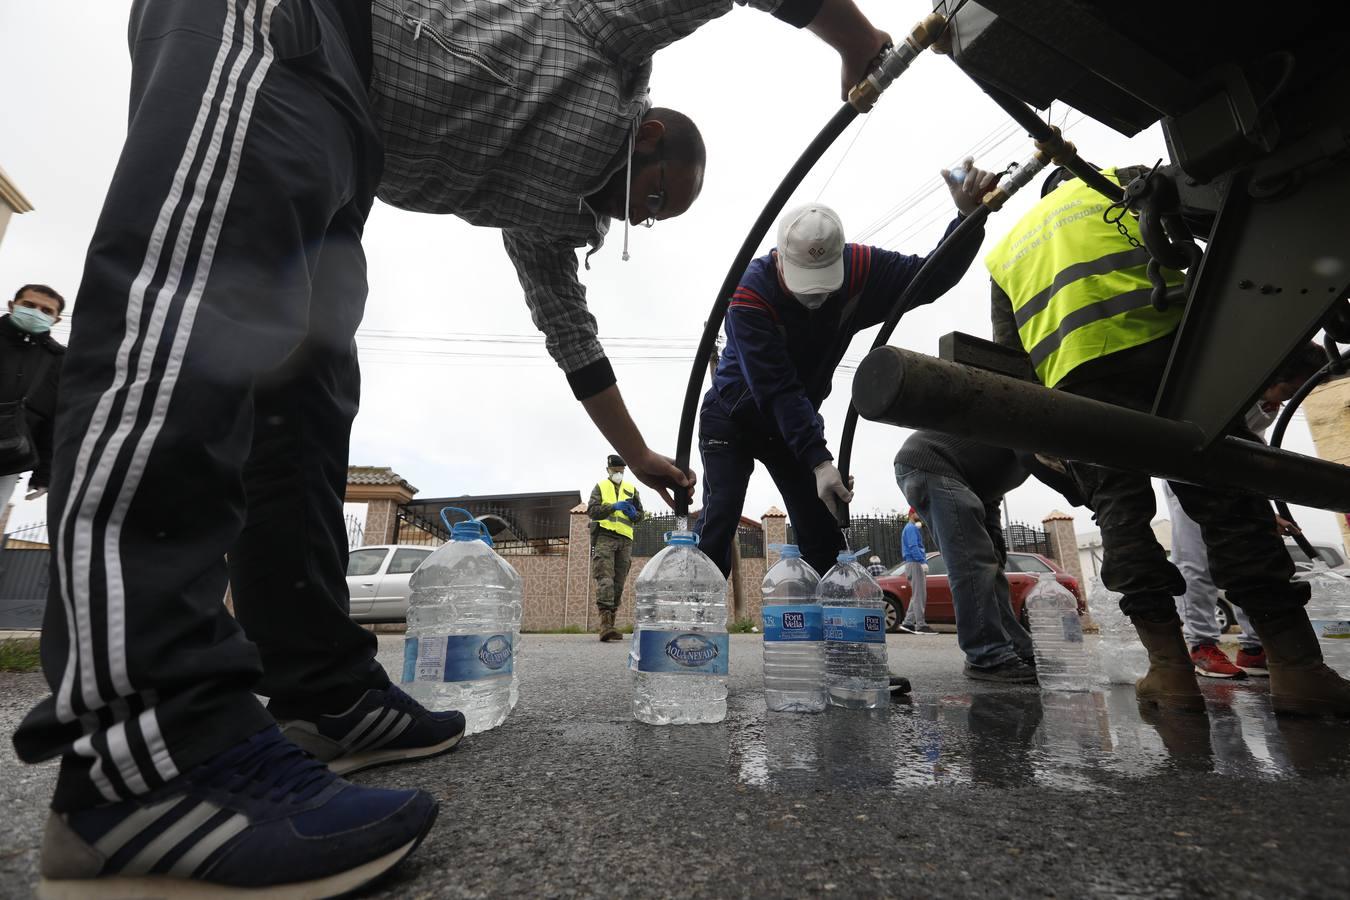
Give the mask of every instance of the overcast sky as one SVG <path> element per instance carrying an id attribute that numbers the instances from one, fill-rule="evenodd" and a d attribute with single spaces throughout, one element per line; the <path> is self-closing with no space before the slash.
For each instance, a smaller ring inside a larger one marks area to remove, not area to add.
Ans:
<path id="1" fill-rule="evenodd" d="M 608 447 L 590 423 L 532 326 L 515 273 L 494 230 L 474 228 L 452 217 L 410 214 L 377 203 L 366 230 L 370 295 L 360 336 L 363 394 L 352 442 L 351 463 L 393 467 L 426 497 L 576 489 L 584 496 L 602 474 Z M 622 228 L 617 227 L 582 277 L 627 403 L 651 446 L 672 456 L 693 348 L 726 269 L 769 194 L 818 129 L 838 107 L 838 57 L 814 37 L 758 12 L 740 7 L 655 57 L 653 102 L 689 113 L 702 128 L 709 155 L 704 194 L 686 216 L 631 233 L 631 261 L 621 262 Z M 0 164 L 36 209 L 12 220 L 0 249 L 0 290 L 28 282 L 47 282 L 74 299 L 86 248 L 124 136 L 129 76 L 125 0 L 0 3 L 0 33 L 11 36 L 0 59 Z M 930 252 L 954 211 L 936 173 L 976 147 L 978 164 L 994 170 L 1029 155 L 1029 140 L 946 59 L 928 53 L 827 153 L 791 202 L 823 201 L 838 209 L 851 240 L 877 228 L 865 242 L 920 255 Z M 935 354 L 939 336 L 953 330 L 989 337 L 988 277 L 978 260 L 964 280 L 939 302 L 904 317 L 892 343 Z M 907 431 L 863 421 L 855 444 L 856 513 L 902 508 L 890 462 Z M 1165 153 L 1156 127 L 1129 139 L 1058 104 L 1050 112 L 1088 158 L 1101 165 L 1151 162 Z M 1033 481 L 1008 497 L 1012 519 L 1035 523 L 1056 507 L 1074 513 L 1079 532 L 1093 529 L 1089 515 Z M 857 336 L 823 411 L 829 442 L 835 447 L 850 392 L 852 369 L 874 339 L 871 330 Z M 915 0 L 858 0 L 876 25 L 900 36 L 931 7 Z M 762 470 L 752 480 L 744 513 L 754 518 L 782 500 Z M 986 248 L 1035 200 L 1030 190 L 990 219 Z M 1301 523 L 1314 538 L 1340 544 L 1332 514 L 1305 510 Z M 1313 452 L 1301 414 L 1288 434 L 1289 449 Z M 14 523 L 44 519 L 43 503 L 20 503 Z"/>

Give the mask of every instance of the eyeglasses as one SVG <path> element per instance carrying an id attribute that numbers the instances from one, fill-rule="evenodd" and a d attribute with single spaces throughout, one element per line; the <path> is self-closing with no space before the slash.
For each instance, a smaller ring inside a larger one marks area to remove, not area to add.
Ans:
<path id="1" fill-rule="evenodd" d="M 642 223 L 643 227 L 652 228 L 656 221 L 656 217 L 665 207 L 667 200 L 667 194 L 665 184 L 665 168 L 663 157 L 659 162 L 659 175 L 658 188 L 656 192 L 647 194 L 646 205 L 649 215 Z M 663 149 L 662 145 L 658 141 L 657 154 L 661 154 Z"/>

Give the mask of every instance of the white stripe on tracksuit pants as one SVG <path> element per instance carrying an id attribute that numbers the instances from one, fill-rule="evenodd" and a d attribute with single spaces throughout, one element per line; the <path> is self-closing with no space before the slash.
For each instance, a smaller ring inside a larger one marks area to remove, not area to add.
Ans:
<path id="1" fill-rule="evenodd" d="M 348 439 L 359 388 L 353 340 L 367 289 L 360 236 L 378 175 L 379 151 L 349 39 L 325 0 L 137 0 L 131 13 L 132 98 L 127 139 L 87 256 L 58 409 L 51 499 L 54 567 L 44 629 L 44 668 L 54 693 L 33 711 L 15 735 L 15 747 L 27 762 L 63 756 L 54 807 L 62 811 L 147 792 L 272 722 L 251 691 L 301 700 L 305 691 L 346 705 L 367 686 L 382 686 L 373 637 L 347 619 L 342 505 Z M 223 607 L 228 553 L 236 611 L 256 649 Z"/>

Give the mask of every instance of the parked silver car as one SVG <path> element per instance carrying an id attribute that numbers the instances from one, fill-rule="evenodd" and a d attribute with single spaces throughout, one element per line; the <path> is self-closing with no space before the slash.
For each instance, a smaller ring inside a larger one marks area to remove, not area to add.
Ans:
<path id="1" fill-rule="evenodd" d="M 378 545 L 358 548 L 350 551 L 347 571 L 351 616 L 354 621 L 373 623 L 402 622 L 406 620 L 410 592 L 409 579 L 419 566 L 436 548 L 424 546 Z"/>

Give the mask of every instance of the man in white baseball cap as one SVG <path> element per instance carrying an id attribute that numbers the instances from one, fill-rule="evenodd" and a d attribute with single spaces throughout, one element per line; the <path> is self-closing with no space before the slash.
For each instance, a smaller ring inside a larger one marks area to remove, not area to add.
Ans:
<path id="1" fill-rule="evenodd" d="M 781 218 L 778 225 L 776 258 L 783 283 L 789 292 L 810 309 L 817 309 L 835 291 L 842 287 L 845 271 L 843 253 L 845 244 L 843 226 L 839 216 L 830 208 L 821 204 L 809 204 L 794 208 Z"/>
<path id="2" fill-rule="evenodd" d="M 841 506 L 853 499 L 828 450 L 819 408 L 830 392 L 833 373 L 855 334 L 882 321 L 926 259 L 868 245 L 846 243 L 844 227 L 836 211 L 822 204 L 812 203 L 792 209 L 779 220 L 776 249 L 752 261 L 734 293 L 726 318 L 727 345 L 700 413 L 700 448 L 704 469 L 703 509 L 700 520 L 701 547 L 725 573 L 730 569 L 731 547 L 755 461 L 764 463 L 782 495 L 804 557 L 821 572 L 828 570 L 844 543 L 836 517 Z M 959 212 L 947 232 L 974 209 L 997 178 L 966 161 L 964 179 L 945 178 Z M 974 234 L 935 275 L 930 288 L 914 305 L 930 303 L 957 283 L 976 255 L 983 234 Z"/>

